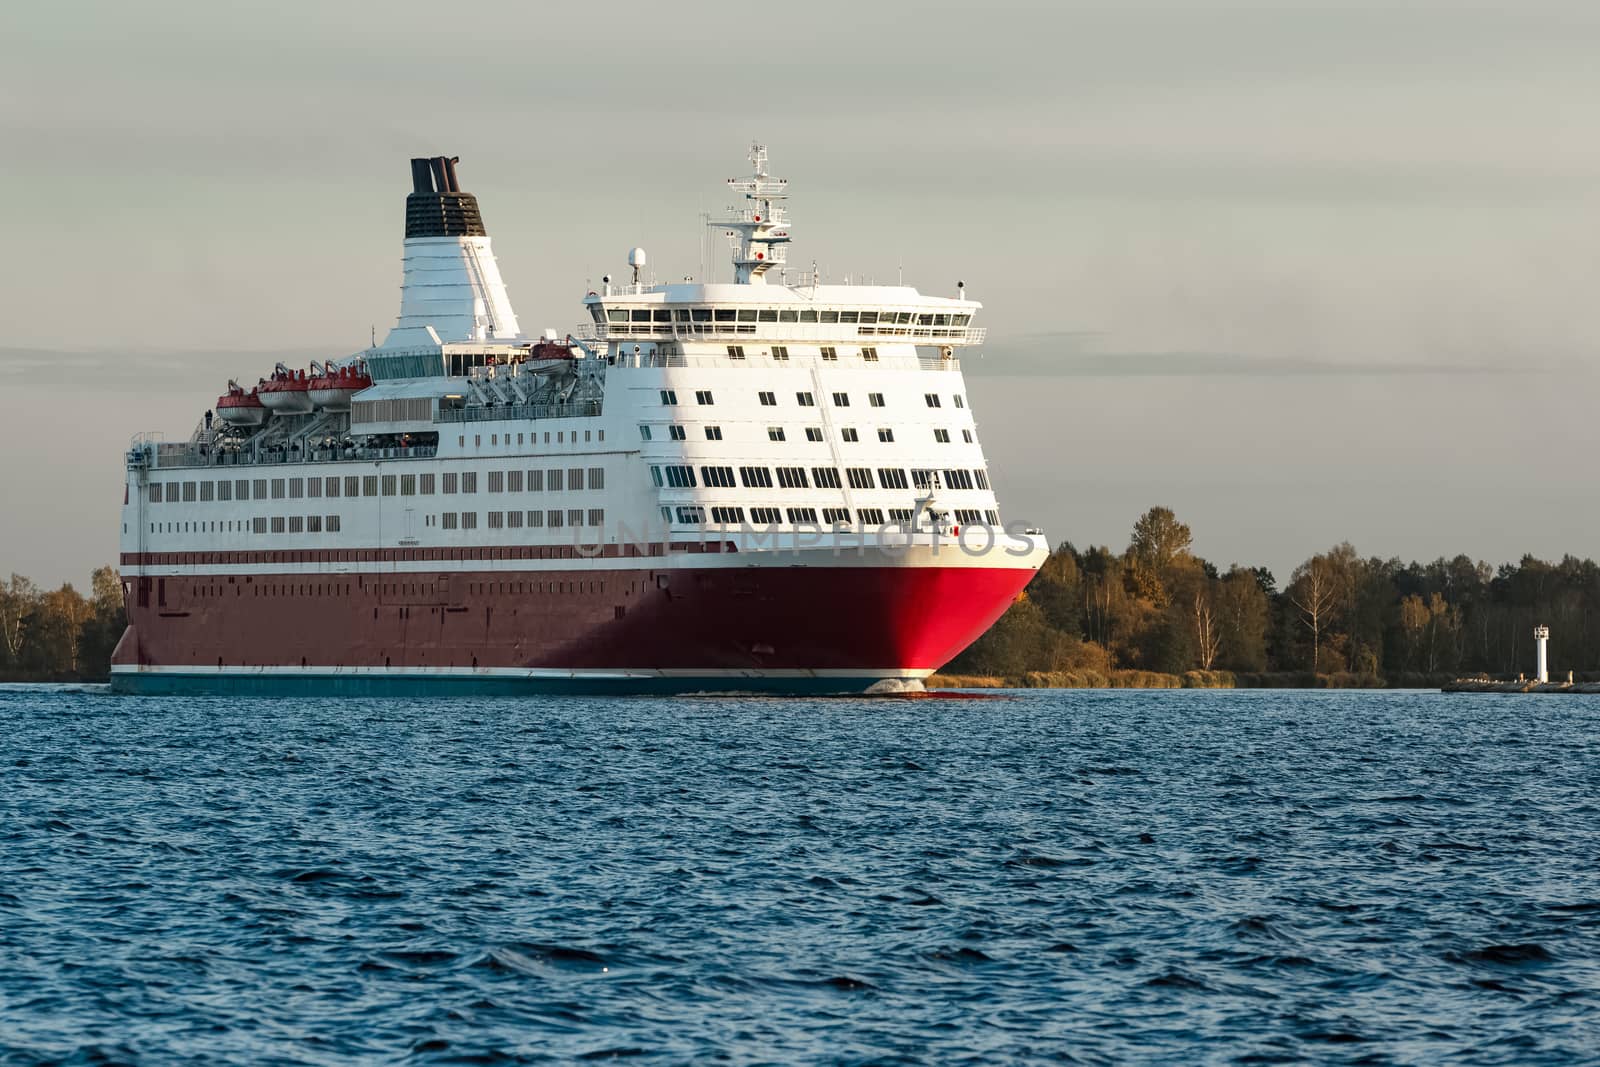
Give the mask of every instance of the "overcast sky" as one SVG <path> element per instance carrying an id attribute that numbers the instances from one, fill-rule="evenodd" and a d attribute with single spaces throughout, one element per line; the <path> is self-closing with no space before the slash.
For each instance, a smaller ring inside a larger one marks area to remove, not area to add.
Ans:
<path id="1" fill-rule="evenodd" d="M 1122 545 L 1142 509 L 1166 503 L 1195 528 L 1197 550 L 1217 562 L 1265 563 L 1279 573 L 1341 539 L 1382 557 L 1597 555 L 1600 322 L 1593 310 L 1600 273 L 1600 4 L 1573 2 L 993 2 L 730 4 L 346 2 L 57 2 L 0 9 L 0 566 L 55 583 L 115 559 L 122 449 L 140 429 L 184 437 L 230 376 L 257 377 L 276 359 L 348 354 L 394 321 L 409 156 L 459 154 L 463 187 L 477 193 L 523 328 L 572 328 L 586 287 L 642 244 L 663 279 L 700 271 L 699 211 L 720 209 L 752 137 L 770 144 L 773 171 L 792 181 L 796 262 L 852 274 L 950 294 L 958 277 L 983 304 L 990 346 L 967 361 L 969 388 L 1004 512 L 1044 524 L 1053 540 Z"/>

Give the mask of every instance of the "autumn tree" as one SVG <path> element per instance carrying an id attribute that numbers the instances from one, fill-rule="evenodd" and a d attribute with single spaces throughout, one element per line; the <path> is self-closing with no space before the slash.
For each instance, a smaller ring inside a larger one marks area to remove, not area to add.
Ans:
<path id="1" fill-rule="evenodd" d="M 90 605 L 69 582 L 42 597 L 38 614 L 40 642 L 48 656 L 51 673 L 63 673 L 76 678 L 81 671 L 81 653 L 84 625 L 91 617 Z"/>
<path id="2" fill-rule="evenodd" d="M 1311 669 L 1313 673 L 1320 673 L 1322 644 L 1332 611 L 1340 593 L 1336 564 L 1325 555 L 1317 555 L 1299 566 L 1293 574 L 1285 596 L 1296 611 L 1296 620 L 1309 634 L 1311 642 Z"/>
<path id="3" fill-rule="evenodd" d="M 1049 556 L 1026 588 L 1028 596 L 1039 608 L 1048 624 L 1066 635 L 1077 636 L 1081 634 L 1082 602 L 1082 577 L 1078 565 L 1076 552 L 1070 544 L 1063 544 Z"/>
<path id="4" fill-rule="evenodd" d="M 1171 602 L 1168 578 L 1173 563 L 1188 557 L 1192 541 L 1190 527 L 1178 521 L 1172 509 L 1156 506 L 1136 520 L 1127 554 L 1135 594 L 1162 607 Z"/>
<path id="5" fill-rule="evenodd" d="M 1221 649 L 1221 636 L 1220 621 L 1214 601 L 1212 583 L 1195 587 L 1191 600 L 1191 616 L 1194 628 L 1195 648 L 1200 669 L 1209 671 L 1213 668 Z"/>
<path id="6" fill-rule="evenodd" d="M 1271 576 L 1267 573 L 1267 583 L 1262 582 L 1259 568 L 1250 570 L 1235 566 L 1217 584 L 1214 596 L 1214 605 L 1218 620 L 1218 661 L 1224 668 L 1236 671 L 1264 671 L 1267 667 L 1267 634 L 1270 626 L 1271 610 L 1267 589 L 1271 588 Z"/>
<path id="7" fill-rule="evenodd" d="M 28 620 L 38 607 L 39 595 L 37 587 L 28 579 L 13 572 L 8 582 L 0 582 L 0 655 L 4 656 L 3 664 L 14 672 L 21 668 L 29 635 Z"/>

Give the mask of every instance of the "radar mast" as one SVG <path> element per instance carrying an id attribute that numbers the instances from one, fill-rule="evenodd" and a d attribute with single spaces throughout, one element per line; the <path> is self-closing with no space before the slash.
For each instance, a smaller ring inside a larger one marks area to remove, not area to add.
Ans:
<path id="1" fill-rule="evenodd" d="M 712 221 L 710 225 L 724 227 L 733 249 L 732 257 L 737 284 L 765 284 L 765 274 L 774 264 L 781 268 L 786 262 L 789 237 L 787 212 L 784 202 L 787 198 L 787 179 L 771 177 L 767 172 L 767 150 L 765 145 L 753 143 L 748 157 L 755 173 L 743 178 L 729 178 L 726 183 L 729 189 L 744 194 L 744 206 L 730 206 L 731 217 Z"/>

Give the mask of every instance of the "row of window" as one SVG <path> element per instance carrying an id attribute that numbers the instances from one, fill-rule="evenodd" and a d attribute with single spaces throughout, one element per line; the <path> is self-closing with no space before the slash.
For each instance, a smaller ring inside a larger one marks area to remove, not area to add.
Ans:
<path id="1" fill-rule="evenodd" d="M 816 400 L 813 391 L 796 391 L 796 403 L 803 407 L 816 407 Z M 678 402 L 676 389 L 663 389 L 658 392 L 663 406 L 676 406 Z M 696 390 L 696 404 L 708 406 L 715 404 L 713 390 Z M 834 407 L 850 407 L 850 397 L 849 392 L 832 392 L 831 397 Z M 758 391 L 758 398 L 762 406 L 776 406 L 778 402 L 774 391 Z M 884 393 L 871 391 L 868 396 L 870 406 L 876 408 L 886 407 Z M 940 394 L 927 392 L 924 396 L 926 406 L 939 409 L 942 405 Z M 964 395 L 952 394 L 953 405 L 960 410 L 965 408 Z"/>
<path id="2" fill-rule="evenodd" d="M 151 482 L 148 487 L 149 503 L 277 499 L 434 495 L 478 492 L 478 471 L 433 474 L 376 475 L 311 478 L 246 479 L 217 481 Z M 572 468 L 497 470 L 486 472 L 486 488 L 489 493 L 600 490 L 604 488 L 604 468 Z"/>
<path id="3" fill-rule="evenodd" d="M 801 323 L 966 327 L 970 322 L 971 314 L 927 313 L 830 309 L 686 308 L 613 308 L 605 309 L 604 321 L 612 324 L 639 323 Z M 602 321 L 600 305 L 594 305 L 591 310 L 596 322 Z"/>
<path id="4" fill-rule="evenodd" d="M 598 508 L 572 509 L 491 511 L 485 513 L 485 524 L 488 529 L 551 528 L 588 526 L 599 527 L 604 525 L 604 509 Z M 237 531 L 261 534 L 336 533 L 341 532 L 341 517 L 337 515 L 288 515 L 236 520 Z M 235 532 L 235 521 L 222 522 L 183 522 L 150 523 L 151 533 L 218 532 Z M 444 512 L 437 516 L 427 515 L 425 524 L 449 530 L 478 528 L 478 512 Z"/>
<path id="5" fill-rule="evenodd" d="M 216 532 L 248 532 L 256 534 L 313 533 L 341 533 L 341 515 L 292 515 L 287 516 L 259 516 L 246 520 L 236 520 L 223 523 L 184 522 L 150 523 L 151 533 Z"/>
<path id="6" fill-rule="evenodd" d="M 493 511 L 484 513 L 486 529 L 552 528 L 573 527 L 599 527 L 604 525 L 604 509 L 597 508 L 583 509 L 568 509 Z M 476 529 L 478 525 L 478 512 L 443 512 L 438 517 L 438 526 L 445 530 Z M 428 516 L 428 525 L 434 525 L 434 516 Z"/>
<path id="7" fill-rule="evenodd" d="M 780 425 L 767 426 L 767 435 L 770 441 L 786 442 L 786 428 Z M 667 427 L 670 440 L 682 441 L 687 439 L 686 427 L 678 424 L 672 424 Z M 718 425 L 705 425 L 703 429 L 706 440 L 719 441 L 724 439 L 722 428 Z M 856 427 L 844 427 L 840 429 L 841 439 L 847 443 L 859 443 L 860 437 Z M 806 441 L 819 442 L 824 441 L 824 432 L 821 426 L 805 427 Z M 893 428 L 881 427 L 876 429 L 878 441 L 892 444 L 895 440 Z M 952 439 L 949 430 L 944 428 L 935 428 L 932 433 L 936 443 L 951 443 Z M 642 441 L 654 440 L 651 426 L 641 424 L 639 428 Z M 961 433 L 964 443 L 974 443 L 974 435 L 971 429 L 963 429 Z"/>
<path id="8" fill-rule="evenodd" d="M 703 524 L 708 522 L 723 525 L 769 525 L 787 522 L 791 524 L 853 525 L 869 526 L 891 524 L 905 527 L 912 521 L 913 509 L 864 507 L 856 510 L 856 521 L 852 521 L 850 509 L 842 507 L 753 507 L 747 510 L 738 506 L 713 506 L 708 509 L 697 505 L 682 505 L 674 508 L 662 507 L 663 519 L 684 524 Z M 959 509 L 954 512 L 957 523 L 999 526 L 999 516 L 996 510 Z"/>
<path id="9" fill-rule="evenodd" d="M 512 434 L 508 432 L 503 434 L 493 433 L 489 435 L 491 447 L 499 447 L 502 443 L 506 446 L 512 446 Z M 583 430 L 583 443 L 592 443 L 593 435 L 597 435 L 598 442 L 605 442 L 605 430 Z M 526 437 L 529 444 L 538 444 L 539 433 L 515 434 L 515 445 L 522 446 Z M 568 431 L 555 431 L 555 444 L 565 444 L 568 440 Z M 474 434 L 474 448 L 483 447 L 483 434 Z M 547 445 L 552 443 L 552 431 L 544 431 L 543 436 L 543 443 Z M 570 433 L 571 443 L 578 444 L 578 431 L 573 429 Z M 458 435 L 458 446 L 465 447 L 465 435 Z"/>
<path id="10" fill-rule="evenodd" d="M 783 362 L 790 360 L 787 345 L 773 345 L 770 349 L 770 357 L 776 361 Z M 821 346 L 819 355 L 824 362 L 838 362 L 838 349 L 834 346 Z M 859 356 L 866 362 L 877 362 L 879 357 L 876 347 L 868 346 L 859 349 Z M 733 360 L 745 360 L 745 345 L 728 345 L 726 350 L 729 358 Z"/>
<path id="11" fill-rule="evenodd" d="M 840 488 L 847 483 L 851 489 L 915 489 L 990 490 L 990 484 L 985 469 L 911 469 L 893 468 L 874 468 L 862 467 L 845 468 L 811 467 L 781 466 L 774 469 L 763 466 L 740 466 L 735 482 L 735 467 L 703 464 L 698 471 L 691 465 L 659 465 L 651 467 L 652 481 L 657 488 L 695 488 L 700 484 L 712 488 L 771 488 L 775 486 L 787 489 Z"/>

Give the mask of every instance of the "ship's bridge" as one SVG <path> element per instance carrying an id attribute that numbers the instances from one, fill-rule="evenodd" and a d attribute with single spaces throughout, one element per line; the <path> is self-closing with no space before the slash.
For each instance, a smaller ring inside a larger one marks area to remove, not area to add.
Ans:
<path id="1" fill-rule="evenodd" d="M 609 286 L 586 297 L 584 302 L 593 321 L 584 328 L 599 340 L 644 337 L 663 340 L 708 340 L 740 336 L 782 340 L 850 343 L 868 339 L 955 347 L 981 345 L 986 331 L 971 324 L 981 304 L 963 297 L 947 298 L 926 295 L 909 286 L 839 285 L 788 286 L 703 283 L 684 283 L 655 286 L 633 285 Z"/>

